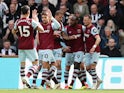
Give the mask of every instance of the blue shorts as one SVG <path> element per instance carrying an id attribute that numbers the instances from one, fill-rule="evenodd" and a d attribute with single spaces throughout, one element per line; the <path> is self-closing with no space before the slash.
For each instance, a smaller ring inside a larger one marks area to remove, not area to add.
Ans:
<path id="1" fill-rule="evenodd" d="M 94 63 L 94 62 L 97 63 L 99 59 L 100 55 L 100 53 L 96 52 L 92 53 L 94 54 L 86 53 L 85 52 L 85 57 L 84 61 L 86 66 L 88 66 Z"/>
<path id="2" fill-rule="evenodd" d="M 84 52 L 83 51 L 79 51 L 77 52 L 73 52 L 74 58 L 74 62 L 78 62 L 79 63 L 83 62 L 84 54 Z"/>
<path id="3" fill-rule="evenodd" d="M 61 62 L 62 58 L 62 49 L 60 48 L 58 49 L 54 49 L 53 52 L 56 62 L 58 60 L 60 60 Z"/>
<path id="4" fill-rule="evenodd" d="M 53 51 L 49 49 L 45 49 L 47 50 L 38 50 L 39 60 L 43 62 L 47 62 L 52 63 L 50 62 L 55 62 L 55 57 L 54 59 Z"/>
<path id="5" fill-rule="evenodd" d="M 73 53 L 66 53 L 65 56 L 66 63 L 65 61 L 66 65 L 67 66 L 71 66 L 74 62 L 74 57 Z"/>
<path id="6" fill-rule="evenodd" d="M 38 60 L 38 55 L 36 49 L 35 48 L 33 49 L 27 50 L 23 50 L 19 49 L 19 58 L 21 62 L 25 62 L 27 57 L 31 62 L 35 62 L 33 61 Z"/>

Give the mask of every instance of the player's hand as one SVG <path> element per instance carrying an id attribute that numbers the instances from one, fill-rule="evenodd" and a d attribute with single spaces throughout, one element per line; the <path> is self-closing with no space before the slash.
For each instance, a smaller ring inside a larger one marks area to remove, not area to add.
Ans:
<path id="1" fill-rule="evenodd" d="M 69 37 L 72 39 L 76 39 L 81 36 L 78 35 L 73 35 Z"/>
<path id="2" fill-rule="evenodd" d="M 54 31 L 53 35 L 57 37 L 60 37 L 61 35 L 61 31 Z"/>
<path id="3" fill-rule="evenodd" d="M 37 16 L 38 16 L 37 10 L 35 8 L 32 12 L 32 18 L 36 21 L 38 22 L 39 20 Z"/>
<path id="4" fill-rule="evenodd" d="M 91 55 L 93 52 L 94 54 L 95 49 L 93 46 L 90 50 Z"/>
<path id="5" fill-rule="evenodd" d="M 63 52 L 70 52 L 71 51 L 71 47 L 69 46 L 65 46 L 67 47 L 63 48 Z"/>
<path id="6" fill-rule="evenodd" d="M 38 14 L 36 9 L 35 8 L 32 12 L 32 18 L 38 17 L 37 16 Z"/>
<path id="7" fill-rule="evenodd" d="M 53 17 L 50 9 L 47 9 L 48 14 L 50 18 L 51 20 L 52 18 Z"/>

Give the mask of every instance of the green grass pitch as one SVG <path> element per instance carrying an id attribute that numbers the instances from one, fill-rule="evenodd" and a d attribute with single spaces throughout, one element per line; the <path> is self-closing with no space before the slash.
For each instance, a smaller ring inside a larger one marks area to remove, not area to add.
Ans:
<path id="1" fill-rule="evenodd" d="M 124 90 L 45 90 L 31 89 L 24 89 L 22 90 L 0 90 L 0 93 L 124 93 Z"/>

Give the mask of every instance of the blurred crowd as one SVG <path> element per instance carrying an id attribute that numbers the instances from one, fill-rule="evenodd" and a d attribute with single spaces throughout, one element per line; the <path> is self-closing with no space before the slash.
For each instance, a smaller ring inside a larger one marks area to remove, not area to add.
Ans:
<path id="1" fill-rule="evenodd" d="M 124 12 L 124 0 L 0 0 L 0 50 L 1 48 L 0 52 L 1 54 L 4 48 L 8 48 L 12 49 L 14 54 L 18 54 L 17 51 L 17 41 L 13 35 L 12 32 L 12 30 L 14 26 L 14 22 L 18 19 L 20 18 L 20 16 L 21 6 L 25 5 L 29 5 L 30 7 L 31 12 L 33 11 L 31 10 L 37 9 L 39 15 L 44 7 L 48 7 L 51 11 L 54 17 L 56 11 L 59 10 L 61 10 L 64 14 L 63 20 L 62 20 L 64 25 L 66 26 L 68 23 L 67 23 L 69 15 L 71 14 L 75 14 L 79 19 L 79 23 L 82 24 L 83 24 L 83 19 L 84 15 L 89 14 L 91 15 L 92 19 L 92 23 L 96 26 L 99 31 L 101 39 L 100 48 L 101 46 L 101 54 L 110 56 L 111 57 L 119 57 L 124 56 Z M 40 15 L 39 17 L 40 22 L 41 20 Z M 32 15 L 29 16 L 32 17 Z"/>

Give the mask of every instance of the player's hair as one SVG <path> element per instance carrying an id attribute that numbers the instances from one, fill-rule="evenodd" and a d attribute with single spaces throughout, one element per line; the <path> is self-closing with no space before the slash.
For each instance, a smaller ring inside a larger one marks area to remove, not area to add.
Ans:
<path id="1" fill-rule="evenodd" d="M 87 17 L 92 20 L 92 17 L 88 14 L 83 17 Z"/>
<path id="2" fill-rule="evenodd" d="M 63 16 L 63 12 L 61 10 L 57 10 L 59 11 L 56 11 L 55 15 L 57 15 L 62 14 Z"/>
<path id="3" fill-rule="evenodd" d="M 27 5 L 25 5 L 21 7 L 21 14 L 25 15 L 26 13 L 27 15 L 28 11 L 30 11 L 30 7 Z"/>
<path id="4" fill-rule="evenodd" d="M 43 11 L 42 11 L 41 15 L 43 15 L 48 16 L 48 12 L 45 10 Z"/>
<path id="5" fill-rule="evenodd" d="M 74 14 L 69 15 L 73 17 L 71 18 L 76 21 L 78 21 L 79 20 L 77 16 Z"/>

